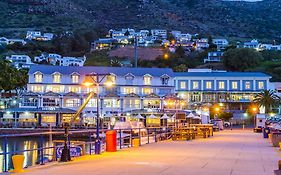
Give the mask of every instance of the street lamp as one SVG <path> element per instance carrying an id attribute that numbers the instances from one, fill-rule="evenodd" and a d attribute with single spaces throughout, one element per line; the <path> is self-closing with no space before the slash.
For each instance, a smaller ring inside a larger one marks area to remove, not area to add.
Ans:
<path id="1" fill-rule="evenodd" d="M 100 154 L 101 152 L 101 142 L 99 134 L 99 115 L 100 117 L 99 110 L 99 102 L 100 98 L 99 89 L 101 83 L 104 79 L 105 78 L 111 74 L 107 73 L 103 74 L 94 73 L 92 74 L 90 74 L 86 75 L 86 80 L 88 76 L 90 79 L 90 81 L 85 81 L 83 84 L 88 87 L 94 85 L 96 85 L 97 90 L 96 91 L 97 101 L 97 105 L 96 112 L 97 110 L 96 125 L 96 133 L 95 150 L 95 154 Z M 110 87 L 113 85 L 113 82 L 107 81 L 104 84 L 105 86 Z"/>

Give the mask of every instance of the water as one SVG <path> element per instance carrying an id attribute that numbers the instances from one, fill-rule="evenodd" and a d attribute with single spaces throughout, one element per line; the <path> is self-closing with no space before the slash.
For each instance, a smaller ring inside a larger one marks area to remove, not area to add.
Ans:
<path id="1" fill-rule="evenodd" d="M 22 137 L 18 138 L 8 138 L 7 149 L 8 152 L 11 152 L 25 150 L 31 150 L 33 151 L 28 151 L 21 153 L 17 153 L 25 156 L 24 164 L 24 167 L 26 167 L 40 164 L 39 159 L 40 152 L 37 150 L 40 146 L 40 138 L 36 137 Z M 45 163 L 51 161 L 56 160 L 56 153 L 54 148 L 49 148 L 51 149 L 45 149 L 43 159 Z M 49 137 L 45 137 L 42 139 L 43 147 L 50 147 L 54 146 L 54 143 L 57 147 L 59 145 L 63 145 L 63 140 L 59 140 L 59 143 L 55 143 L 51 141 L 49 141 Z M 10 153 L 7 157 L 7 166 L 9 170 L 13 168 L 12 161 L 12 156 Z M 0 164 L 2 168 L 0 168 L 0 173 L 4 171 L 4 156 L 0 154 Z M 1 138 L 0 143 L 0 153 L 4 152 L 3 151 L 3 140 L 5 140 Z M 85 149 L 86 153 L 89 153 L 89 147 L 87 144 L 84 149 Z M 84 139 L 75 139 L 76 141 L 80 141 Z"/>
<path id="2" fill-rule="evenodd" d="M 222 0 L 225 1 L 235 1 L 248 2 L 260 2 L 264 0 Z"/>

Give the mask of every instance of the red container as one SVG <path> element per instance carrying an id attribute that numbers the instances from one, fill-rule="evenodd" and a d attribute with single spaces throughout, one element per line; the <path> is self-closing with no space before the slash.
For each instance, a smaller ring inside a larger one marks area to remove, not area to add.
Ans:
<path id="1" fill-rule="evenodd" d="M 116 138 L 117 134 L 115 130 L 110 130 L 112 131 L 107 131 L 106 134 L 106 151 L 109 152 L 116 152 L 117 150 L 117 145 Z"/>

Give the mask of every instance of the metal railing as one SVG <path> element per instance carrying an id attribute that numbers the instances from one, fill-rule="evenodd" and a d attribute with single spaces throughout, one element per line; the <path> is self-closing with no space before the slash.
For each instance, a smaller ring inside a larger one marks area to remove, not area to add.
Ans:
<path id="1" fill-rule="evenodd" d="M 2 152 L 0 152 L 0 158 L 2 157 L 3 160 L 2 169 L 0 172 L 6 172 L 12 168 L 11 159 L 12 155 L 29 153 L 33 152 L 37 152 L 37 157 L 36 164 L 43 165 L 47 162 L 58 161 L 59 159 L 57 152 L 63 147 L 64 133 L 60 131 L 58 132 L 48 132 L 34 133 L 16 134 L 0 135 L 0 139 L 2 142 Z M 150 128 L 119 129 L 116 130 L 117 136 L 116 145 L 116 149 L 119 150 L 124 148 L 128 148 L 133 146 L 133 139 L 139 139 L 139 146 L 146 144 L 153 143 L 171 138 L 172 132 L 172 128 L 162 127 L 152 127 Z M 69 139 L 68 146 L 71 148 L 75 148 L 79 145 L 82 149 L 78 156 L 80 156 L 89 154 L 90 155 L 94 153 L 94 146 L 96 133 L 95 129 L 88 130 L 70 131 L 69 135 Z M 8 146 L 14 146 L 8 141 L 15 140 L 19 140 L 19 138 L 36 139 L 37 144 L 38 143 L 36 148 L 21 149 L 13 150 L 8 149 Z M 105 151 L 106 134 L 104 134 L 109 130 L 102 129 L 100 135 L 102 142 L 102 151 Z M 49 138 L 56 138 L 60 141 L 61 145 L 55 145 L 56 142 L 57 141 Z M 46 156 L 52 158 L 46 162 Z M 34 160 L 27 160 L 24 162 L 34 162 Z M 47 153 L 47 150 L 51 150 L 51 154 Z M 35 164 L 30 164 L 26 166 L 31 166 Z M 52 143 L 49 145 L 45 143 Z M 29 159 L 26 156 L 25 159 Z"/>

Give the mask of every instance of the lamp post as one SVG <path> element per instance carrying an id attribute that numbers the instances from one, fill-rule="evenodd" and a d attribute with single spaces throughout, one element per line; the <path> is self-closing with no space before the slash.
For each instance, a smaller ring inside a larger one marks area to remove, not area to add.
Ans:
<path id="1" fill-rule="evenodd" d="M 100 94 L 99 90 L 100 84 L 104 79 L 106 77 L 110 75 L 109 73 L 104 74 L 100 74 L 94 73 L 93 74 L 89 74 L 85 76 L 87 77 L 91 77 L 89 78 L 93 81 L 91 82 L 87 82 L 87 80 L 84 84 L 89 87 L 90 86 L 95 84 L 97 89 L 96 91 L 97 101 L 97 105 L 96 112 L 97 110 L 96 125 L 96 133 L 95 150 L 95 154 L 100 154 L 101 152 L 101 142 L 99 134 L 100 130 L 99 121 L 100 116 L 99 107 Z M 104 83 L 106 84 L 104 85 L 111 86 L 112 83 L 108 82 L 109 83 Z"/>

